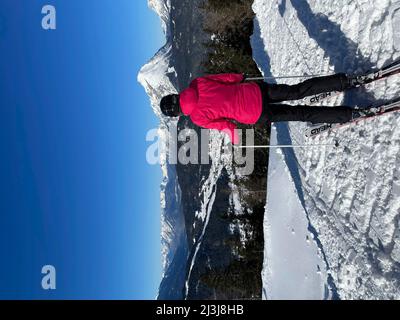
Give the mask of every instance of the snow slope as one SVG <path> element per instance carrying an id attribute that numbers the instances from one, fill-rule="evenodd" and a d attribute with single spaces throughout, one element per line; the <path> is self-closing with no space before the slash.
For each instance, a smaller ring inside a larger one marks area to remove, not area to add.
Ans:
<path id="1" fill-rule="evenodd" d="M 400 299 L 400 170 L 398 164 L 400 157 L 400 114 L 391 114 L 351 127 L 343 128 L 331 133 L 322 135 L 310 141 L 304 137 L 305 123 L 280 124 L 276 126 L 278 143 L 329 143 L 339 138 L 341 147 L 337 149 L 316 148 L 283 150 L 283 156 L 294 184 L 297 196 L 310 223 L 309 227 L 315 229 L 315 241 L 319 246 L 324 259 L 332 292 L 342 299 Z M 341 1 L 327 0 L 255 0 L 253 8 L 256 13 L 256 31 L 253 40 L 256 60 L 265 75 L 306 74 L 337 72 L 358 72 L 393 61 L 399 57 L 399 13 L 400 1 L 390 0 L 371 1 L 367 0 L 345 0 Z M 341 95 L 331 100 L 329 104 L 363 104 L 382 99 L 388 99 L 399 94 L 400 77 L 396 76 Z M 271 217 L 267 208 L 265 237 L 266 241 L 265 256 L 271 258 L 268 245 L 275 238 L 270 238 L 268 224 Z M 286 259 L 289 265 L 297 260 L 287 251 L 271 252 L 275 259 Z M 265 269 L 264 282 L 266 296 L 273 286 L 272 281 L 283 281 L 278 277 L 269 277 Z M 280 297 L 293 295 L 293 287 L 288 287 L 286 292 L 280 292 Z M 271 156 L 271 167 L 277 166 L 272 162 L 280 160 Z M 286 219 L 288 213 L 282 208 L 282 219 Z M 269 193 L 274 186 L 269 185 Z M 289 210 L 300 211 L 293 207 Z"/>
<path id="2" fill-rule="evenodd" d="M 314 235 L 308 228 L 309 223 L 305 211 L 300 202 L 288 169 L 280 149 L 272 149 L 270 155 L 270 165 L 268 169 L 268 186 L 267 203 L 265 217 L 265 255 L 263 273 L 265 283 L 264 298 L 271 299 L 322 299 L 329 296 L 325 261 L 317 244 L 313 239 Z M 273 126 L 271 134 L 271 144 L 277 144 L 276 130 Z"/>

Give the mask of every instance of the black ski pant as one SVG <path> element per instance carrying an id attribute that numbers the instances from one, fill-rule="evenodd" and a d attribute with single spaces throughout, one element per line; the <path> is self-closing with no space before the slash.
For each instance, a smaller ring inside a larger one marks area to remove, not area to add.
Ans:
<path id="1" fill-rule="evenodd" d="M 336 91 L 343 91 L 349 88 L 348 80 L 345 74 L 340 73 L 335 75 L 315 78 L 310 79 L 295 85 L 275 84 L 270 84 L 263 82 L 258 84 L 261 90 L 262 96 L 262 104 L 263 108 L 262 113 L 257 123 L 289 121 L 301 121 L 315 123 L 343 123 L 352 119 L 352 111 L 351 107 L 341 106 L 337 107 L 321 106 L 314 106 L 298 105 L 294 106 L 280 103 L 279 102 L 290 100 L 299 100 L 305 97 L 327 92 Z"/>

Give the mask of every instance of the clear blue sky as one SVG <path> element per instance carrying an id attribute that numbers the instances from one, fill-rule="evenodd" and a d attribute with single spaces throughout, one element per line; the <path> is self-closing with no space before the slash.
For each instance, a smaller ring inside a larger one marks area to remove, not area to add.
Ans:
<path id="1" fill-rule="evenodd" d="M 158 120 L 151 110 L 148 98 L 136 79 L 139 70 L 165 42 L 158 16 L 148 8 L 146 0 L 0 0 L 0 144 L 1 148 L 0 169 L 0 298 L 151 299 L 156 296 L 161 274 L 160 241 L 160 209 L 159 188 L 161 177 L 160 167 L 147 165 L 145 154 L 148 144 L 145 140 L 147 130 L 158 126 Z M 41 289 L 41 267 L 47 264 L 55 265 L 57 272 L 57 290 L 49 292 Z M 46 4 L 55 5 L 57 12 L 57 30 L 47 32 L 41 28 L 41 7 Z"/>

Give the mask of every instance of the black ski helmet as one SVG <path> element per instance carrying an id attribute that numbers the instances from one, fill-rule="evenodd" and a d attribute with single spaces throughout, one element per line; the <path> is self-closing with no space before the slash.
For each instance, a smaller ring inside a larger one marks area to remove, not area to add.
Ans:
<path id="1" fill-rule="evenodd" d="M 179 99 L 179 95 L 177 94 L 172 94 L 170 95 L 165 96 L 161 99 L 160 106 L 161 110 L 164 115 L 171 117 L 178 117 L 181 113 L 181 111 Z"/>

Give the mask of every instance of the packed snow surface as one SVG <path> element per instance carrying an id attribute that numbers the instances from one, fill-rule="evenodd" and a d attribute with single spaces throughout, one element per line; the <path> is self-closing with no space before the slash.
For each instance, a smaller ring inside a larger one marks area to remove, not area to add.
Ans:
<path id="1" fill-rule="evenodd" d="M 318 148 L 284 149 L 281 158 L 271 153 L 270 168 L 278 167 L 276 163 L 284 160 L 294 186 L 291 190 L 299 201 L 289 201 L 293 204 L 288 209 L 288 203 L 267 205 L 265 224 L 266 245 L 265 249 L 264 296 L 268 298 L 278 292 L 281 298 L 295 296 L 293 285 L 284 286 L 287 280 L 282 276 L 269 273 L 277 261 L 285 261 L 289 264 L 299 264 L 298 271 L 287 277 L 293 281 L 304 279 L 303 268 L 316 253 L 306 254 L 303 263 L 292 249 L 276 250 L 277 230 L 271 231 L 272 223 L 279 227 L 292 214 L 302 214 L 309 222 L 309 228 L 314 231 L 314 241 L 318 246 L 324 261 L 322 270 L 327 269 L 323 283 L 328 283 L 332 294 L 342 299 L 400 299 L 400 170 L 398 165 L 400 158 L 400 113 L 394 113 L 318 136 L 311 140 L 303 136 L 307 123 L 277 124 L 277 142 L 298 144 L 317 143 L 325 144 L 339 140 L 340 148 Z M 256 28 L 253 38 L 254 57 L 265 75 L 308 74 L 343 72 L 349 73 L 366 71 L 375 66 L 380 67 L 399 58 L 400 1 L 345 0 L 341 1 L 327 0 L 255 0 L 253 8 L 256 13 Z M 337 104 L 366 105 L 373 101 L 389 99 L 399 95 L 400 76 L 386 79 L 338 96 L 325 103 L 330 105 Z M 300 290 L 301 298 L 320 297 L 320 286 L 315 286 L 312 292 Z M 281 188 L 280 181 L 269 174 L 268 193 Z M 280 241 L 291 244 L 290 234 L 285 229 Z M 304 224 L 304 218 L 290 224 L 293 229 Z M 288 85 L 297 80 L 287 80 Z M 276 217 L 280 213 L 282 221 Z"/>
<path id="2" fill-rule="evenodd" d="M 263 273 L 267 288 L 264 292 L 264 298 L 271 299 L 322 299 L 329 296 L 329 288 L 327 282 L 326 266 L 321 251 L 313 239 L 314 235 L 308 228 L 309 222 L 296 192 L 294 184 L 280 149 L 273 149 L 270 155 L 270 166 L 268 170 L 268 185 L 267 204 L 265 218 L 265 224 L 266 246 Z M 271 144 L 276 144 L 276 130 L 272 127 L 271 138 Z"/>

